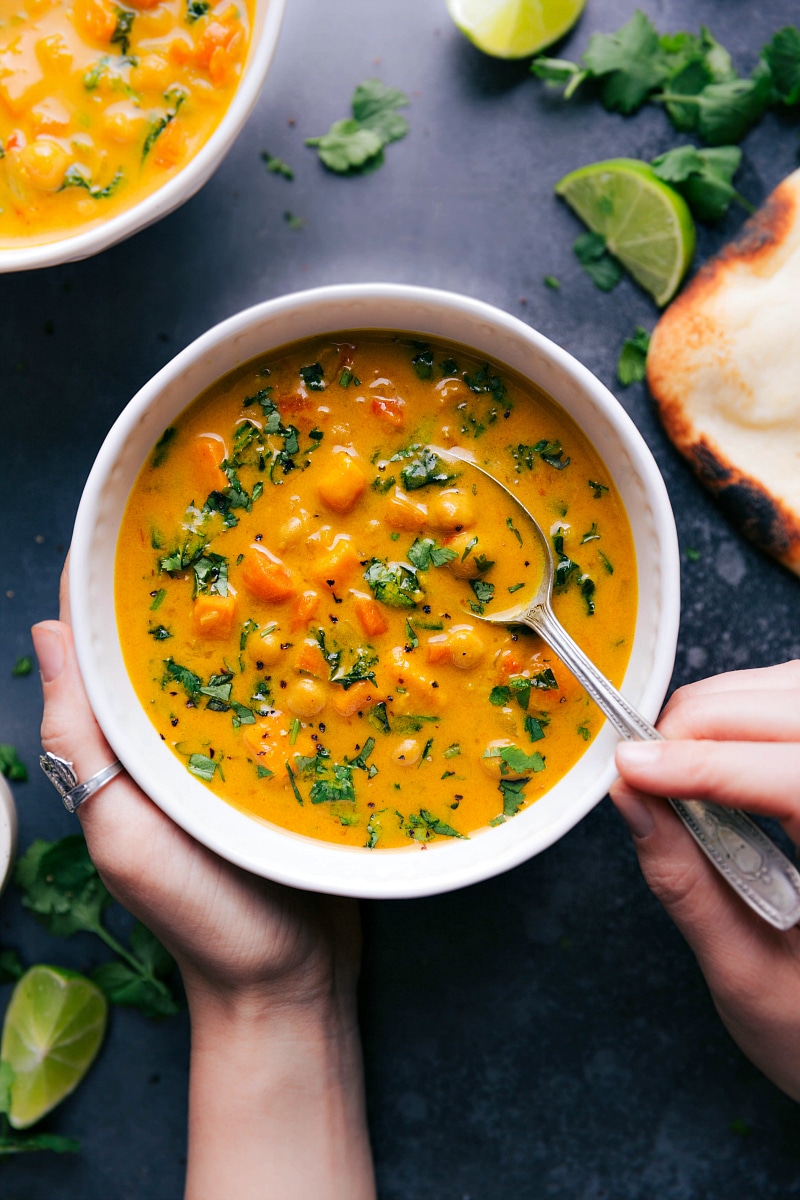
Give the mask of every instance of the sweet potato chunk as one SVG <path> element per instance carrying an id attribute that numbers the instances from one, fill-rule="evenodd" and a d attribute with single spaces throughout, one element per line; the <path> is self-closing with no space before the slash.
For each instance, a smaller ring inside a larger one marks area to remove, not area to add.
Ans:
<path id="1" fill-rule="evenodd" d="M 194 599 L 192 614 L 194 632 L 204 637 L 215 638 L 224 638 L 230 635 L 236 611 L 236 598 L 231 594 L 223 596 L 215 594 L 201 593 Z"/>
<path id="2" fill-rule="evenodd" d="M 249 591 L 259 599 L 269 603 L 281 603 L 295 596 L 298 591 L 298 585 L 292 572 L 282 561 L 260 544 L 254 543 L 250 547 L 241 569 L 242 578 Z"/>
<path id="3" fill-rule="evenodd" d="M 337 512 L 344 513 L 352 509 L 366 488 L 366 475 L 359 462 L 344 451 L 334 454 L 332 461 L 318 481 L 318 491 L 321 498 L 327 506 Z"/>

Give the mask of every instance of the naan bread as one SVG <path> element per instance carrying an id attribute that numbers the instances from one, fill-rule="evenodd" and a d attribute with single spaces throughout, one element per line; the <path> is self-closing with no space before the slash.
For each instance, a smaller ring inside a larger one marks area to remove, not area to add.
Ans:
<path id="1" fill-rule="evenodd" d="M 742 229 L 741 234 L 698 272 L 697 276 L 664 313 L 653 334 L 647 361 L 647 378 L 667 432 L 701 479 L 716 495 L 724 510 L 748 537 L 800 575 L 800 169 L 786 178 Z"/>

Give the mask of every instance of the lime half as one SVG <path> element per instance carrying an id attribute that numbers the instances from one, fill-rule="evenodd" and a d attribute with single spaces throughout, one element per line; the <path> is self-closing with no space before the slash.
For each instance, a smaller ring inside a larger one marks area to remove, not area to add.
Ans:
<path id="1" fill-rule="evenodd" d="M 0 1058 L 12 1067 L 14 1074 L 11 1090 L 10 1124 L 17 1130 L 31 1125 L 54 1107 L 75 1088 L 87 1071 L 101 1045 L 107 1022 L 107 1002 L 101 991 L 89 980 L 73 972 L 38 964 L 26 972 L 15 986 L 4 1020 Z"/>
<path id="2" fill-rule="evenodd" d="M 659 306 L 665 305 L 676 292 L 691 261 L 695 246 L 695 226 L 688 207 L 682 196 L 658 179 L 648 165 L 637 160 L 621 158 L 588 165 L 565 176 L 555 186 L 556 193 L 564 199 L 591 230 L 603 236 L 609 251 L 617 258 L 643 288 L 651 294 Z"/>
<path id="3" fill-rule="evenodd" d="M 522 58 L 534 54 L 557 40 L 569 30 L 579 17 L 587 0 L 446 0 L 449 14 L 456 25 L 474 45 L 487 54 L 503 59 Z"/>

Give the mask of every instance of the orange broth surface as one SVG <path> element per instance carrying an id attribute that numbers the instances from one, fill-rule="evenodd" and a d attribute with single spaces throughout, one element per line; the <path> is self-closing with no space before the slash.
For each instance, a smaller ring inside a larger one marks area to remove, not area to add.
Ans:
<path id="1" fill-rule="evenodd" d="M 116 563 L 116 607 L 122 649 L 133 686 L 159 734 L 190 771 L 226 800 L 257 817 L 311 837 L 371 849 L 457 838 L 505 821 L 542 795 L 576 763 L 600 728 L 604 718 L 548 646 L 524 627 L 491 626 L 477 619 L 533 594 L 543 567 L 516 506 L 493 485 L 434 452 L 458 446 L 519 496 L 553 540 L 557 568 L 554 610 L 599 668 L 619 686 L 630 655 L 637 599 L 634 547 L 627 515 L 602 461 L 580 429 L 549 397 L 511 371 L 455 346 L 372 332 L 349 332 L 287 347 L 235 370 L 203 393 L 161 437 L 133 488 L 120 530 Z"/>
<path id="2" fill-rule="evenodd" d="M 0 0 L 0 247 L 49 241 L 84 230 L 136 203 L 176 174 L 208 139 L 222 117 L 239 82 L 249 43 L 253 0 L 137 0 L 122 5 L 111 0 Z"/>

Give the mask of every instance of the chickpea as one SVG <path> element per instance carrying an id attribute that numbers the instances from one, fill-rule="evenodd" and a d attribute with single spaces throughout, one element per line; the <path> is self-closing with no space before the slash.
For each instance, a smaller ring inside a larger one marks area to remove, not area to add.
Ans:
<path id="1" fill-rule="evenodd" d="M 480 636 L 469 626 L 451 628 L 449 636 L 449 643 L 453 664 L 460 669 L 468 670 L 477 666 L 485 654 L 485 645 Z"/>
<path id="2" fill-rule="evenodd" d="M 20 162 L 27 180 L 40 191 L 49 192 L 57 192 L 62 185 L 65 173 L 72 157 L 55 141 L 42 137 L 34 140 L 24 147 L 20 153 Z"/>
<path id="3" fill-rule="evenodd" d="M 421 757 L 421 747 L 419 741 L 413 738 L 405 739 L 396 746 L 392 752 L 392 759 L 395 764 L 401 766 L 412 766 L 418 763 Z"/>
<path id="4" fill-rule="evenodd" d="M 464 492 L 458 489 L 449 489 L 438 494 L 429 504 L 428 516 L 431 524 L 436 528 L 444 530 L 454 530 L 458 531 L 469 528 L 475 524 L 475 516 L 473 503 L 470 497 Z"/>
<path id="5" fill-rule="evenodd" d="M 248 639 L 247 646 L 248 656 L 255 662 L 260 662 L 266 667 L 274 666 L 279 661 L 283 654 L 279 635 L 275 632 L 261 637 L 256 633 Z"/>
<path id="6" fill-rule="evenodd" d="M 129 144 L 139 139 L 144 120 L 142 114 L 134 109 L 126 103 L 115 106 L 110 106 L 106 111 L 103 118 L 103 125 L 106 135 L 114 142 L 121 145 Z"/>
<path id="7" fill-rule="evenodd" d="M 286 707 L 297 716 L 303 719 L 309 719 L 322 711 L 327 701 L 326 689 L 319 681 L 309 678 L 300 678 L 291 683 L 286 692 Z"/>
<path id="8" fill-rule="evenodd" d="M 167 59 L 158 54 L 145 54 L 139 58 L 136 66 L 131 69 L 131 86 L 137 91 L 154 90 L 162 93 L 172 80 L 172 70 Z"/>
<path id="9" fill-rule="evenodd" d="M 283 550 L 300 542 L 307 534 L 310 517 L 306 510 L 302 509 L 289 516 L 279 529 L 279 535 L 278 548 Z"/>
<path id="10" fill-rule="evenodd" d="M 416 531 L 422 528 L 427 518 L 427 510 L 425 505 L 416 503 L 409 498 L 400 488 L 395 488 L 394 493 L 387 502 L 384 512 L 384 520 L 391 528 L 407 531 Z"/>

